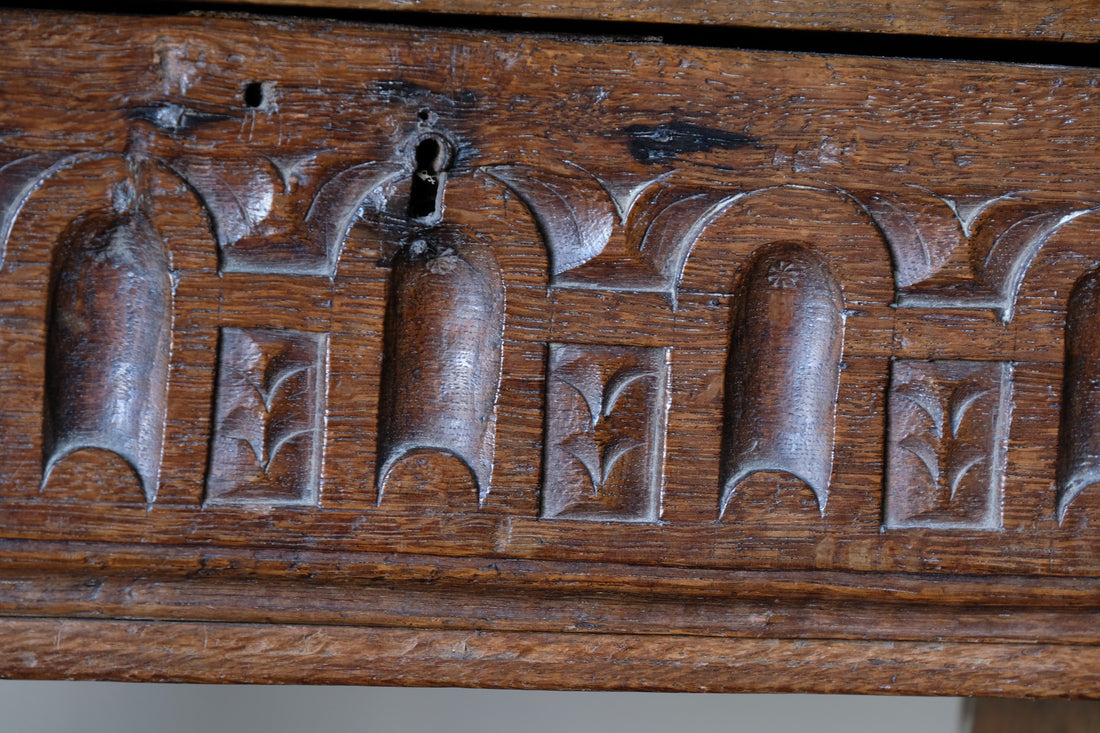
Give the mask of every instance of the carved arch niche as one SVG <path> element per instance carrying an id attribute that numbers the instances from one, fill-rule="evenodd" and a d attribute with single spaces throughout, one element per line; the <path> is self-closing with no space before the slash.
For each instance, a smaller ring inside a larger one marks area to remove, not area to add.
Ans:
<path id="1" fill-rule="evenodd" d="M 1100 519 L 1100 488 L 1097 483 L 1100 454 L 1098 446 L 1096 381 L 1100 371 L 1100 353 L 1095 338 L 1100 325 L 1097 294 L 1097 274 L 1100 270 L 1100 210 L 1095 209 L 1061 228 L 1040 250 L 1019 292 L 1017 314 L 1017 342 L 1022 350 L 1031 347 L 1031 360 L 1016 365 L 1018 390 L 1032 395 L 1014 415 L 1012 441 L 1043 457 L 1046 470 L 1011 474 L 1006 490 L 1005 528 L 1056 527 L 1058 534 L 1071 533 L 1077 540 L 1064 546 L 1052 562 L 1071 569 L 1090 556 L 1096 539 L 1092 529 Z M 1047 339 L 1044 347 L 1019 340 L 1040 329 L 1063 337 Z M 1011 501 L 1018 490 L 1022 496 L 1044 497 L 1046 501 Z"/>
<path id="2" fill-rule="evenodd" d="M 204 213 L 176 176 L 157 161 L 106 153 L 35 154 L 27 162 L 55 159 L 53 166 L 37 166 L 34 177 L 21 181 L 22 195 L 13 194 L 18 164 L 5 169 L 3 215 L 10 224 L 0 276 L 7 299 L 0 304 L 6 324 L 0 342 L 11 358 L 0 375 L 0 394 L 10 406 L 0 419 L 9 449 L 1 474 L 10 496 L 103 503 L 190 503 L 198 501 L 207 446 L 202 427 L 209 422 L 210 374 L 216 325 L 199 301 L 217 287 L 217 257 Z M 5 423 L 18 417 L 31 424 L 43 423 L 43 431 L 11 430 Z M 168 463 L 176 467 L 171 474 L 160 469 Z"/>
<path id="3" fill-rule="evenodd" d="M 475 175 L 458 136 L 422 111 L 420 123 L 382 166 L 393 172 L 359 203 L 362 212 L 349 231 L 333 281 L 332 353 L 341 359 L 331 364 L 325 504 L 362 509 L 366 525 L 397 515 L 469 514 L 488 510 L 499 501 L 493 491 L 508 464 L 496 442 L 502 408 L 502 358 L 513 358 L 514 344 L 505 337 L 505 267 L 499 255 L 510 228 L 495 207 L 500 188 Z M 344 466 L 365 464 L 371 467 L 369 473 L 347 474 Z M 356 452 L 356 461 L 344 460 L 348 451 Z"/>
<path id="4" fill-rule="evenodd" d="M 981 202 L 981 206 L 956 208 L 960 224 L 941 232 L 926 230 L 928 240 L 954 242 L 969 231 L 930 284 L 941 289 L 936 297 L 914 302 L 910 292 L 896 314 L 897 333 L 890 408 L 892 424 L 889 450 L 899 471 L 887 466 L 887 505 L 883 517 L 887 529 L 969 530 L 1006 532 L 1006 552 L 1037 552 L 1059 534 L 1059 523 L 1077 512 L 1094 517 L 1095 504 L 1080 501 L 1081 480 L 1088 474 L 1088 371 L 1095 360 L 1087 346 L 1088 298 L 1080 297 L 1096 260 L 1097 222 L 1094 203 L 1075 195 L 1035 191 L 1000 197 L 977 193 L 946 200 Z M 1068 544 L 1051 562 L 1072 569 L 1088 553 L 1086 535 L 1078 534 L 1082 541 Z M 1000 299 L 991 299 L 982 284 L 983 272 L 1012 272 Z M 1052 532 L 1049 539 L 1036 539 L 1037 527 Z M 941 496 L 935 501 L 919 497 L 922 492 Z M 922 490 L 920 486 L 939 485 L 936 492 Z"/>
<path id="5" fill-rule="evenodd" d="M 892 262 L 880 236 L 845 198 L 831 188 L 785 185 L 749 190 L 701 234 L 685 266 L 678 294 L 678 323 L 707 337 L 673 353 L 673 404 L 691 405 L 691 410 L 670 413 L 667 517 L 720 522 L 727 533 L 751 526 L 806 528 L 838 525 L 877 528 L 880 519 L 884 400 L 892 343 L 893 310 Z M 705 444 L 680 444 L 680 420 L 704 420 L 715 439 Z M 694 496 L 689 482 L 676 482 L 699 466 L 712 466 L 714 494 Z M 712 317 L 716 304 L 730 316 L 720 322 Z"/>

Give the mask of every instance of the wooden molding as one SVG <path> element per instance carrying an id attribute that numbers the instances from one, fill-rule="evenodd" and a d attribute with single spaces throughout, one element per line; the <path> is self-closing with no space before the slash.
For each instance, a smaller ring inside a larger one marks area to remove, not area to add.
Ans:
<path id="1" fill-rule="evenodd" d="M 0 672 L 9 676 L 208 681 L 392 683 L 581 688 L 1097 696 L 1100 506 L 1094 446 L 1096 269 L 1100 261 L 1100 73 L 1096 69 L 788 54 L 268 19 L 111 17 L 5 12 L 0 32 L 0 338 Z"/>
<path id="2" fill-rule="evenodd" d="M 1043 0 L 1039 2 L 1008 0 L 992 5 L 986 0 L 891 0 L 827 1 L 815 0 L 621 0 L 608 4 L 591 0 L 565 0 L 550 4 L 517 0 L 297 0 L 243 0 L 257 7 L 308 7 L 332 10 L 385 11 L 458 14 L 571 21 L 609 21 L 817 31 L 901 34 L 1002 39 L 1091 42 L 1100 39 L 1100 25 L 1094 0 Z M 216 5 L 238 0 L 205 0 Z"/>

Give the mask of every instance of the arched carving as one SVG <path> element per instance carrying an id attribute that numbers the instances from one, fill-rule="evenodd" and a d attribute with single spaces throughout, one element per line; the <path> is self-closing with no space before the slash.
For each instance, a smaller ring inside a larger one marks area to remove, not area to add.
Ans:
<path id="1" fill-rule="evenodd" d="M 154 501 L 158 488 L 167 402 L 169 356 L 171 345 L 172 294 L 166 247 L 139 206 L 130 212 L 94 211 L 76 219 L 64 233 L 54 253 L 50 287 L 46 365 L 43 484 L 55 465 L 71 453 L 86 448 L 102 448 L 116 453 L 132 465 L 139 478 L 147 501 Z"/>
<path id="2" fill-rule="evenodd" d="M 756 252 L 745 266 L 733 307 L 732 336 L 727 367 L 723 448 L 722 452 L 720 514 L 724 513 L 741 481 L 759 471 L 783 471 L 801 478 L 813 491 L 823 514 L 827 503 L 832 470 L 836 404 L 843 339 L 843 295 L 826 259 L 812 248 L 798 242 L 780 242 Z"/>

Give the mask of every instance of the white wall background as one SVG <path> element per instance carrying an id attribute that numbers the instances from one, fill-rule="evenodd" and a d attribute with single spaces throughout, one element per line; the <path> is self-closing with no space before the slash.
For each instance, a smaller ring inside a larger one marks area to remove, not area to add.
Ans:
<path id="1" fill-rule="evenodd" d="M 287 687 L 0 681 L 0 733 L 326 733 L 330 731 L 384 733 L 585 733 L 688 733 L 718 731 L 725 733 L 957 733 L 962 703 L 958 698 L 918 698 L 849 696 L 546 692 L 479 690 L 324 687 Z"/>

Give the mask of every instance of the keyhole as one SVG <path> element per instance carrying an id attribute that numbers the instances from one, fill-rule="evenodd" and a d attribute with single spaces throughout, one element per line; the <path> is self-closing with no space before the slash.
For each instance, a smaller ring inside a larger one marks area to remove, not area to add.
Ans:
<path id="1" fill-rule="evenodd" d="M 450 156 L 448 147 L 445 141 L 435 136 L 429 136 L 419 142 L 414 153 L 415 163 L 410 192 L 408 217 L 429 223 L 436 223 L 442 216 L 442 195 Z"/>

